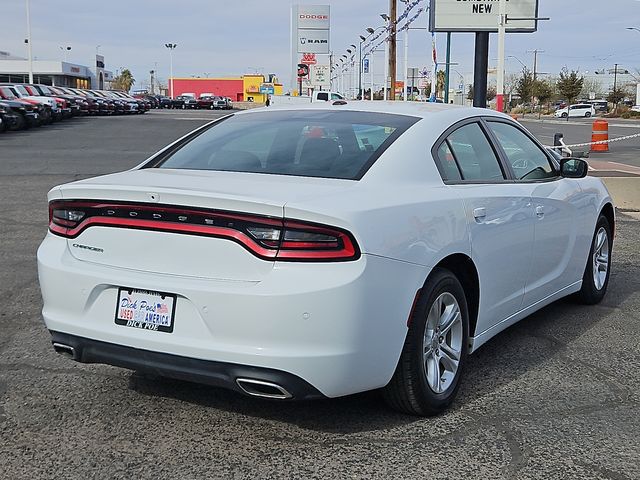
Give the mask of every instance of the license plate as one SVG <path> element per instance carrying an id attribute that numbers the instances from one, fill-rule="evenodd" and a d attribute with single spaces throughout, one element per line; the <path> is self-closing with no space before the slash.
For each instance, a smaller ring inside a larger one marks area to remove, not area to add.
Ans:
<path id="1" fill-rule="evenodd" d="M 176 295 L 153 291 L 123 288 L 119 288 L 115 317 L 115 323 L 119 325 L 147 330 L 163 332 L 169 333 L 173 332 L 173 328 L 176 300 Z"/>

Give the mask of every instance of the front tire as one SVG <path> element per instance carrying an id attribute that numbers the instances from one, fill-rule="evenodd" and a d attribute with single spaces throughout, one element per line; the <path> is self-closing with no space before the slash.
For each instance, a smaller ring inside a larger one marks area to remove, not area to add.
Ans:
<path id="1" fill-rule="evenodd" d="M 439 414 L 452 403 L 457 393 L 468 350 L 469 322 L 467 303 L 463 288 L 454 274 L 447 269 L 435 268 L 423 288 L 413 312 L 402 353 L 395 372 L 390 382 L 383 390 L 383 395 L 388 404 L 396 410 L 413 415 L 428 416 Z"/>
<path id="2" fill-rule="evenodd" d="M 587 118 L 591 117 L 591 113 L 590 112 L 586 112 L 585 114 L 585 118 Z"/>
<path id="3" fill-rule="evenodd" d="M 567 118 L 568 116 L 569 115 L 565 112 L 566 113 L 562 113 L 561 116 L 563 118 Z"/>
<path id="4" fill-rule="evenodd" d="M 579 293 L 579 297 L 582 302 L 589 305 L 599 303 L 605 296 L 609 281 L 611 268 L 611 260 L 612 242 L 611 227 L 608 220 L 604 215 L 600 215 L 595 230 L 587 263 L 583 277 L 582 287 Z"/>

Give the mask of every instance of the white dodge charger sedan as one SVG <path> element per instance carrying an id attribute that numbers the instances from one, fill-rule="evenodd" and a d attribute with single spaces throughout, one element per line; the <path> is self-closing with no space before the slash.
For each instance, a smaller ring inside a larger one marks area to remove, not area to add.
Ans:
<path id="1" fill-rule="evenodd" d="M 495 111 L 440 105 L 378 101 L 269 108 L 231 114 L 193 131 L 131 170 L 62 185 L 49 191 L 49 231 L 38 251 L 39 278 L 44 302 L 43 316 L 55 350 L 80 362 L 102 363 L 230 388 L 249 395 L 283 400 L 341 396 L 379 388 L 392 407 L 411 414 L 434 415 L 454 400 L 468 355 L 505 328 L 559 298 L 574 294 L 590 305 L 603 299 L 609 281 L 615 208 L 601 180 L 588 176 L 585 160 L 554 158 L 523 126 Z"/>

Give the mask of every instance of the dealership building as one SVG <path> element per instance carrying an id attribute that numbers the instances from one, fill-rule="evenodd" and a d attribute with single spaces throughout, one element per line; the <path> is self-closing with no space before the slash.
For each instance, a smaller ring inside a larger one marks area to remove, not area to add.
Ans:
<path id="1" fill-rule="evenodd" d="M 279 95 L 283 94 L 283 87 L 275 75 L 271 74 L 267 76 L 258 74 L 254 75 L 246 75 L 235 77 L 213 78 L 173 78 L 173 97 L 188 93 L 199 97 L 203 94 L 212 94 L 218 96 L 227 97 L 236 102 L 243 101 L 253 101 L 259 103 L 264 103 L 268 95 L 272 94 Z"/>
<path id="2" fill-rule="evenodd" d="M 54 86 L 61 86 L 86 89 L 91 88 L 102 89 L 107 88 L 113 77 L 112 72 L 104 69 L 104 56 L 96 55 L 95 64 L 91 67 L 64 61 L 32 60 L 33 79 L 35 83 Z M 25 58 L 13 56 L 8 52 L 0 51 L 0 82 L 15 83 L 27 83 L 29 79 L 29 62 Z"/>

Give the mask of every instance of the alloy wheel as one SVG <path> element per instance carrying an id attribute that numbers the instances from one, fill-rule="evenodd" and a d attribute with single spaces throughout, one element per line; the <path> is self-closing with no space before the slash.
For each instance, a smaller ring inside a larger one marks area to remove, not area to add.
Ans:
<path id="1" fill-rule="evenodd" d="M 594 238 L 593 259 L 592 257 L 593 267 L 593 279 L 594 285 L 597 290 L 601 290 L 603 288 L 606 281 L 609 264 L 609 241 L 607 233 L 604 227 L 600 227 L 597 232 Z"/>
<path id="2" fill-rule="evenodd" d="M 460 307 L 455 297 L 450 292 L 444 292 L 436 298 L 428 311 L 423 340 L 423 370 L 430 388 L 436 393 L 442 393 L 448 389 L 453 382 L 458 368 L 462 351 L 463 332 L 462 317 Z"/>

